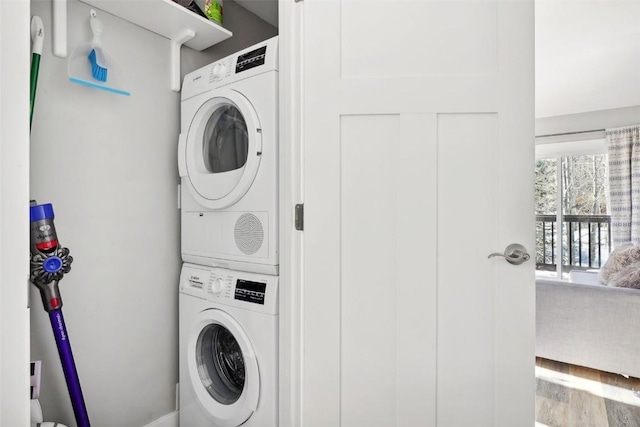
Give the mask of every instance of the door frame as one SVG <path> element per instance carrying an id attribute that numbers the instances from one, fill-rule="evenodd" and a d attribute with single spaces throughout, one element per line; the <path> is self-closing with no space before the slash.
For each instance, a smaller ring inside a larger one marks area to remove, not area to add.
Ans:
<path id="1" fill-rule="evenodd" d="M 30 0 L 0 1 L 0 90 L 3 94 L 0 98 L 0 236 L 0 336 L 0 425 L 27 426 L 30 420 L 29 391 L 30 330 L 28 301 L 29 251 L 28 213 L 29 199 L 29 87 L 30 61 Z"/>
<path id="2" fill-rule="evenodd" d="M 302 408 L 302 373 L 303 347 L 301 328 L 303 316 L 302 307 L 302 260 L 303 232 L 295 229 L 295 205 L 304 203 L 302 175 L 303 156 L 301 119 L 302 103 L 301 82 L 302 58 L 302 21 L 304 10 L 304 2 L 296 0 L 279 0 L 279 172 L 279 271 L 280 275 L 279 298 L 279 426 L 284 427 L 300 427 Z"/>

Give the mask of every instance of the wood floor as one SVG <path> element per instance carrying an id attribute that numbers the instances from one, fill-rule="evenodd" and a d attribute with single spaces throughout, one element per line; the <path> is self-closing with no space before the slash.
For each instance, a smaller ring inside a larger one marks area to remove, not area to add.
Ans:
<path id="1" fill-rule="evenodd" d="M 640 427 L 640 379 L 631 378 L 578 366 L 538 358 L 536 362 L 536 427 Z"/>

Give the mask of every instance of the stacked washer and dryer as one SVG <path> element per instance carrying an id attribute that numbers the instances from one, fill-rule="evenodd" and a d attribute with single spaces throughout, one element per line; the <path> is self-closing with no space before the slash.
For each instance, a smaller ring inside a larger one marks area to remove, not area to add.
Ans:
<path id="1" fill-rule="evenodd" d="M 278 42 L 276 37 L 253 46 L 202 68 L 185 76 L 181 100 L 181 132 L 178 150 L 178 167 L 181 180 L 180 194 L 181 216 L 181 251 L 184 262 L 179 287 L 180 423 L 182 427 L 275 427 L 278 423 L 278 102 Z"/>

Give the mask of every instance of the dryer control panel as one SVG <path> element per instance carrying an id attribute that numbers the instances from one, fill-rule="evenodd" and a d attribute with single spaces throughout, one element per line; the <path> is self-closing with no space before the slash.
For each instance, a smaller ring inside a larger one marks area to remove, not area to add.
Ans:
<path id="1" fill-rule="evenodd" d="M 267 46 L 261 46 L 256 49 L 250 51 L 239 55 L 236 60 L 236 65 L 235 72 L 238 73 L 248 70 L 252 68 L 264 65 L 266 56 Z"/>
<path id="2" fill-rule="evenodd" d="M 238 307 L 253 311 L 270 314 L 277 314 L 278 308 L 278 276 L 241 272 L 221 268 L 201 266 L 190 264 L 184 264 L 181 274 L 179 292 L 221 304 Z"/>
<path id="3" fill-rule="evenodd" d="M 278 72 L 278 36 L 272 38 L 247 48 L 235 54 L 228 56 L 188 74 L 184 78 L 181 94 L 181 100 L 184 101 L 195 96 L 249 77 L 268 72 Z"/>

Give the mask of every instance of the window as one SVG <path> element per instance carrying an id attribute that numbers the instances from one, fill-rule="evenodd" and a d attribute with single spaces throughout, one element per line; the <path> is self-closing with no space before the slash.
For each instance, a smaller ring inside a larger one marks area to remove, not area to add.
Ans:
<path id="1" fill-rule="evenodd" d="M 568 279 L 571 271 L 597 270 L 605 263 L 611 248 L 609 191 L 608 193 L 608 159 L 605 140 L 594 140 L 541 144 L 537 140 L 535 173 L 536 245 L 536 270 L 538 276 Z"/>

